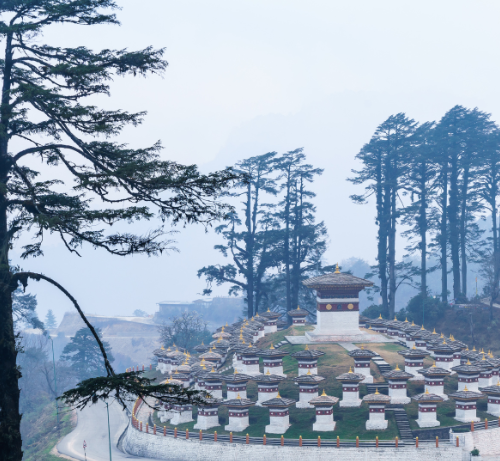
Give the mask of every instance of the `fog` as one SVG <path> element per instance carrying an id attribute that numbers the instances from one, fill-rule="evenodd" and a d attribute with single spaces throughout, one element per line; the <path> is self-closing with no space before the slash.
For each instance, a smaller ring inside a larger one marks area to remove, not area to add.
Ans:
<path id="1" fill-rule="evenodd" d="M 325 170 L 323 176 L 315 182 L 317 217 L 327 224 L 330 240 L 326 258 L 331 263 L 355 256 L 373 263 L 376 251 L 374 207 L 353 205 L 348 196 L 361 190 L 345 181 L 352 169 L 359 167 L 354 157 L 382 120 L 400 111 L 421 122 L 438 119 L 456 103 L 490 112 L 497 121 L 500 114 L 498 84 L 500 80 L 498 2 L 440 1 L 403 2 L 399 1 L 237 1 L 120 1 L 122 27 L 56 27 L 41 40 L 64 46 L 85 45 L 92 48 L 118 48 L 165 47 L 169 66 L 163 77 L 117 79 L 112 86 L 112 97 L 99 100 L 100 105 L 132 111 L 149 111 L 143 126 L 125 131 L 121 140 L 140 147 L 161 139 L 165 147 L 162 156 L 181 162 L 199 164 L 203 172 L 222 168 L 248 156 L 303 147 L 310 163 Z M 213 247 L 218 241 L 212 230 L 190 225 L 175 235 L 179 251 L 156 258 L 137 256 L 123 258 L 110 256 L 99 250 L 85 249 L 81 258 L 68 252 L 56 238 L 46 240 L 45 257 L 20 262 L 18 246 L 12 253 L 14 261 L 27 270 L 41 271 L 57 280 L 77 298 L 84 310 L 91 313 L 130 315 L 137 307 L 153 314 L 160 300 L 195 300 L 206 285 L 195 274 L 201 266 L 221 261 Z M 40 318 L 51 308 L 60 322 L 63 312 L 72 308 L 62 294 L 40 282 L 29 287 L 38 297 Z M 137 225 L 139 233 L 156 223 Z M 228 290 L 222 287 L 213 293 L 224 296 Z M 404 242 L 400 241 L 398 257 L 403 255 Z"/>

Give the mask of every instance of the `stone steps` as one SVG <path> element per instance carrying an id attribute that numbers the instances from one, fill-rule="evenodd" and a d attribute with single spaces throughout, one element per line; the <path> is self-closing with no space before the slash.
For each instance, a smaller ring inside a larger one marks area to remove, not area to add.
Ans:
<path id="1" fill-rule="evenodd" d="M 402 440 L 411 441 L 414 439 L 412 431 L 410 427 L 409 420 L 407 414 L 405 410 L 402 406 L 392 406 L 392 408 L 388 408 L 388 410 L 393 410 L 395 418 L 399 433 Z"/>

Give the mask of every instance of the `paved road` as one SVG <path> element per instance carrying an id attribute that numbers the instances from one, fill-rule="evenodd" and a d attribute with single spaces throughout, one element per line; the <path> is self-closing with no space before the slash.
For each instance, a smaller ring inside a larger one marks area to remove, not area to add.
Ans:
<path id="1" fill-rule="evenodd" d="M 106 405 L 100 402 L 89 407 L 77 412 L 78 420 L 77 425 L 73 431 L 61 440 L 57 446 L 57 449 L 60 453 L 78 460 L 85 461 L 83 446 L 84 439 L 87 444 L 87 461 L 109 461 L 109 447 Z M 138 458 L 130 455 L 126 455 L 117 448 L 117 444 L 120 436 L 126 428 L 128 421 L 127 415 L 116 401 L 109 404 L 112 457 L 112 461 L 121 461 L 132 458 L 139 460 L 144 458 Z"/>

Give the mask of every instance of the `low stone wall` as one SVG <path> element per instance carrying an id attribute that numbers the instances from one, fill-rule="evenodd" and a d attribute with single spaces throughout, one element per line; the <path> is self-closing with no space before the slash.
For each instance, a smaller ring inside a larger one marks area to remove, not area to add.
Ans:
<path id="1" fill-rule="evenodd" d="M 451 446 L 436 448 L 432 446 L 413 448 L 365 448 L 303 447 L 251 445 L 197 440 L 157 436 L 138 431 L 129 425 L 122 446 L 125 452 L 135 456 L 175 461 L 258 461 L 268 460 L 279 461 L 329 461 L 333 459 L 340 461 L 385 461 L 389 460 L 400 461 L 430 461 L 434 460 L 447 461 L 469 460 L 469 454 L 462 449 Z"/>
<path id="2" fill-rule="evenodd" d="M 496 429 L 491 429 L 458 434 L 461 439 L 465 442 L 465 449 L 469 454 L 472 449 L 477 448 L 479 451 L 481 456 L 490 456 L 495 455 L 500 457 L 500 428 L 494 428 Z"/>

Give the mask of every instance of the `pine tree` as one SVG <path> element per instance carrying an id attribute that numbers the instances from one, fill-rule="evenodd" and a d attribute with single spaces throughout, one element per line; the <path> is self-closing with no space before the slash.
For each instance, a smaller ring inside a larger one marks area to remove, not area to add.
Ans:
<path id="1" fill-rule="evenodd" d="M 93 334 L 89 328 L 84 327 L 78 330 L 67 345 L 64 348 L 60 360 L 64 362 L 68 362 L 79 381 L 100 376 L 106 376 L 107 372 L 105 363 L 98 343 L 97 343 Z M 101 342 L 106 351 L 109 362 L 114 361 L 109 343 L 105 341 Z M 103 336 L 100 328 L 94 328 L 99 338 Z"/>
<path id="2" fill-rule="evenodd" d="M 45 320 L 45 327 L 48 329 L 53 329 L 57 327 L 57 323 L 56 318 L 51 309 L 49 309 L 46 315 Z"/>
<path id="3" fill-rule="evenodd" d="M 140 124 L 145 114 L 101 109 L 95 105 L 101 95 L 110 95 L 110 83 L 116 76 L 160 74 L 165 70 L 164 52 L 150 47 L 137 51 L 107 49 L 95 52 L 84 46 L 65 48 L 43 44 L 43 32 L 54 24 L 70 33 L 71 27 L 119 24 L 114 12 L 118 7 L 113 0 L 7 0 L 0 3 L 0 40 L 4 50 L 0 60 L 1 91 L 0 106 L 0 354 L 3 372 L 0 376 L 0 451 L 6 460 L 22 460 L 18 383 L 20 372 L 16 365 L 17 356 L 12 295 L 20 283 L 25 287 L 29 280 L 46 281 L 64 293 L 75 307 L 100 346 L 107 374 L 106 378 L 87 382 L 65 395 L 69 403 L 78 406 L 112 394 L 123 400 L 126 396 L 151 394 L 156 392 L 173 395 L 167 386 L 153 387 L 149 379 L 115 374 L 97 335 L 74 297 L 56 281 L 44 274 L 27 271 L 18 272 L 10 265 L 9 253 L 27 231 L 34 240 L 22 248 L 22 258 L 43 255 L 43 243 L 47 234 L 59 236 L 69 252 L 77 254 L 83 244 L 120 256 L 142 253 L 155 256 L 173 247 L 163 226 L 159 226 L 143 235 L 136 235 L 132 232 L 110 232 L 111 225 L 156 217 L 173 223 L 196 222 L 207 223 L 225 216 L 229 208 L 220 203 L 220 194 L 235 176 L 229 171 L 202 176 L 194 165 L 186 166 L 159 158 L 160 142 L 145 148 L 134 149 L 112 139 L 127 126 Z M 188 396 L 195 395 L 179 388 L 176 395 Z M 40 162 L 44 164 L 42 178 L 38 169 Z"/>

